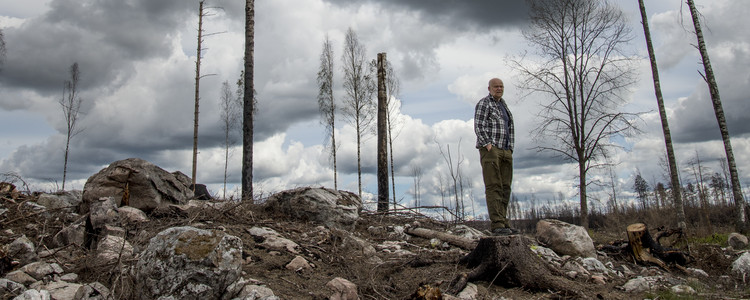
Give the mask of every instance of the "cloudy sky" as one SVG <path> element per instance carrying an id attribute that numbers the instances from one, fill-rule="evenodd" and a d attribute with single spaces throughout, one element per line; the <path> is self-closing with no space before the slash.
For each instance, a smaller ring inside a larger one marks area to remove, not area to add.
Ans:
<path id="1" fill-rule="evenodd" d="M 539 97 L 524 95 L 508 60 L 530 49 L 520 32 L 528 27 L 527 7 L 520 1 L 483 1 L 257 0 L 256 5 L 255 52 L 255 86 L 259 103 L 255 126 L 254 163 L 255 190 L 265 194 L 301 186 L 334 186 L 332 169 L 323 145 L 324 135 L 317 109 L 316 75 L 324 35 L 331 37 L 338 66 L 346 28 L 353 28 L 372 59 L 385 51 L 401 81 L 401 128 L 394 145 L 398 202 L 413 206 L 413 166 L 422 168 L 422 204 L 440 204 L 440 188 L 450 175 L 439 147 L 449 148 L 467 180 L 467 206 L 475 215 L 485 214 L 483 186 L 473 130 L 474 104 L 487 93 L 487 81 L 494 76 L 505 80 L 507 101 L 515 117 L 517 129 L 513 191 L 522 201 L 534 197 L 544 202 L 559 195 L 577 204 L 577 167 L 531 149 L 536 145 L 530 134 L 538 122 Z M 8 50 L 0 72 L 0 173 L 16 173 L 39 190 L 53 191 L 61 184 L 66 126 L 58 101 L 70 66 L 77 61 L 81 70 L 80 87 L 84 113 L 78 126 L 84 130 L 72 140 L 66 187 L 81 190 L 87 178 L 112 162 L 131 157 L 144 158 L 169 171 L 191 172 L 198 0 L 0 0 L 0 23 Z M 694 182 L 686 163 L 697 155 L 712 172 L 722 172 L 719 163 L 725 153 L 706 85 L 700 77 L 701 66 L 686 5 L 679 0 L 646 1 L 675 148 L 683 183 Z M 704 32 L 719 86 L 743 187 L 750 185 L 750 102 L 748 98 L 750 55 L 750 1 L 702 0 L 696 2 L 703 16 Z M 202 79 L 197 181 L 207 184 L 214 194 L 222 190 L 224 153 L 218 101 L 222 81 L 236 82 L 243 67 L 244 1 L 207 0 L 211 15 L 204 20 L 206 33 L 221 33 L 205 38 L 202 72 L 211 75 Z M 614 1 L 625 13 L 635 38 L 626 50 L 639 58 L 638 81 L 624 97 L 629 100 L 625 110 L 645 113 L 641 125 L 645 132 L 638 137 L 619 141 L 625 148 L 615 155 L 617 184 L 624 198 L 632 194 L 633 176 L 639 170 L 649 183 L 666 182 L 659 161 L 664 154 L 664 145 L 636 0 Z M 355 130 L 340 118 L 337 124 L 339 189 L 357 191 Z M 375 138 L 368 138 L 363 145 L 363 185 L 369 199 L 376 191 Z M 240 180 L 241 148 L 236 146 L 230 159 L 230 194 Z M 592 187 L 592 205 L 601 205 L 608 196 Z M 593 172 L 589 177 L 609 181 L 608 172 Z M 340 71 L 336 78 L 338 99 L 342 99 Z"/>

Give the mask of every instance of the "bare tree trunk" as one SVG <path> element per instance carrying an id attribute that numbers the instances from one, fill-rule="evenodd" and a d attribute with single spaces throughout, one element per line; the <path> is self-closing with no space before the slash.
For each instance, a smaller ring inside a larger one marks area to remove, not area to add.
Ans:
<path id="1" fill-rule="evenodd" d="M 699 49 L 704 67 L 705 73 L 704 79 L 708 85 L 715 113 L 721 133 L 729 168 L 732 184 L 732 189 L 736 207 L 736 220 L 735 229 L 743 233 L 748 233 L 748 225 L 745 216 L 745 204 L 741 190 L 738 172 L 734 157 L 730 140 L 730 135 L 728 130 L 717 83 L 713 72 L 703 36 L 700 24 L 698 12 L 694 4 L 693 0 L 687 0 L 693 21 Z"/>
<path id="2" fill-rule="evenodd" d="M 193 191 L 195 191 L 196 178 L 197 162 L 198 129 L 199 123 L 199 84 L 201 76 L 200 75 L 202 40 L 203 29 L 202 28 L 204 12 L 203 9 L 204 5 L 204 1 L 199 1 L 199 17 L 198 32 L 197 53 L 196 62 L 195 85 L 195 91 L 194 128 L 193 145 L 192 168 L 192 176 L 191 176 Z"/>
<path id="3" fill-rule="evenodd" d="M 385 65 L 386 57 L 386 53 L 378 53 L 377 58 L 378 101 L 377 118 L 377 170 L 378 196 L 377 212 L 387 212 L 389 204 L 388 195 L 389 195 L 388 178 L 387 143 L 387 105 L 386 84 L 385 80 L 386 74 Z"/>
<path id="4" fill-rule="evenodd" d="M 242 171 L 242 201 L 253 201 L 253 189 L 252 185 L 253 179 L 253 150 L 254 88 L 253 78 L 254 56 L 254 0 L 246 0 L 245 48 L 244 61 L 244 82 L 243 105 L 243 148 Z"/>
<path id="5" fill-rule="evenodd" d="M 678 174 L 675 154 L 673 149 L 672 140 L 660 85 L 660 81 L 654 49 L 652 43 L 645 6 L 643 0 L 639 0 L 640 11 L 642 18 L 642 22 L 651 64 L 652 73 L 656 97 L 659 110 L 667 154 L 672 188 L 672 193 L 678 221 L 678 227 L 686 231 L 686 219 L 681 194 L 681 187 Z"/>

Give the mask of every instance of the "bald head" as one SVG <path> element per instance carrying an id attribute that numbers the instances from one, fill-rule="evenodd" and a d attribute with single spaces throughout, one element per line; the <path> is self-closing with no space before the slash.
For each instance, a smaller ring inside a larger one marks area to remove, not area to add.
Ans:
<path id="1" fill-rule="evenodd" d="M 491 95 L 497 100 L 501 99 L 504 93 L 504 84 L 502 80 L 498 78 L 493 78 L 489 81 L 488 86 L 488 90 Z"/>

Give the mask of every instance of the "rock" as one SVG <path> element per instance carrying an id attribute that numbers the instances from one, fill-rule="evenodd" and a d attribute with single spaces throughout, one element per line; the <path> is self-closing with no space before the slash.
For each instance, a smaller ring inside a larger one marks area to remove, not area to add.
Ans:
<path id="1" fill-rule="evenodd" d="M 147 249 L 142 252 L 135 268 L 136 287 L 140 292 L 141 299 L 153 299 L 171 296 L 177 299 L 220 299 L 227 287 L 238 279 L 242 271 L 242 241 L 238 238 L 216 230 L 204 230 L 186 226 L 170 228 L 161 232 L 150 240 Z"/>
<path id="2" fill-rule="evenodd" d="M 345 279 L 337 277 L 327 283 L 326 287 L 332 290 L 333 294 L 328 298 L 331 300 L 358 300 L 359 298 L 357 291 L 357 286 L 353 283 Z"/>
<path id="3" fill-rule="evenodd" d="M 25 291 L 20 295 L 12 299 L 15 300 L 50 300 L 50 293 L 46 290 L 42 290 L 30 289 Z"/>
<path id="4" fill-rule="evenodd" d="M 191 184 L 189 187 L 190 190 L 193 191 L 194 195 L 193 199 L 202 200 L 213 200 L 213 198 L 210 194 L 205 184 L 194 184 L 196 185 Z"/>
<path id="5" fill-rule="evenodd" d="M 731 264 L 731 273 L 735 276 L 743 281 L 743 282 L 747 280 L 750 274 L 750 252 L 745 252 Z"/>
<path id="6" fill-rule="evenodd" d="M 112 299 L 111 293 L 109 289 L 102 284 L 98 282 L 92 282 L 94 283 L 86 284 L 82 285 L 76 292 L 73 299 L 88 300 L 103 300 Z"/>
<path id="7" fill-rule="evenodd" d="M 84 220 L 79 221 L 64 227 L 57 233 L 54 235 L 53 240 L 55 247 L 63 247 L 72 244 L 79 246 L 83 246 L 84 242 L 85 233 L 85 229 Z"/>
<path id="8" fill-rule="evenodd" d="M 117 203 L 114 197 L 103 197 L 89 203 L 89 219 L 91 227 L 95 230 L 99 230 L 103 228 L 106 224 L 116 224 L 119 219 L 119 215 L 117 209 Z"/>
<path id="9" fill-rule="evenodd" d="M 664 280 L 662 276 L 649 276 L 645 277 L 640 277 L 634 278 L 625 283 L 621 288 L 625 291 L 631 293 L 639 293 L 643 292 L 650 291 L 657 289 L 660 281 Z"/>
<path id="10" fill-rule="evenodd" d="M 97 249 L 96 261 L 98 265 L 104 265 L 117 263 L 118 261 L 127 260 L 133 257 L 134 251 L 133 246 L 122 237 L 113 235 L 107 235 L 98 242 Z"/>
<path id="11" fill-rule="evenodd" d="M 38 280 L 34 278 L 25 272 L 21 270 L 16 270 L 11 272 L 10 272 L 5 275 L 5 279 L 24 285 L 28 285 L 37 281 Z"/>
<path id="12" fill-rule="evenodd" d="M 728 243 L 733 249 L 738 250 L 746 248 L 748 245 L 748 239 L 746 236 L 739 233 L 730 233 L 728 237 Z"/>
<path id="13" fill-rule="evenodd" d="M 61 281 L 54 281 L 47 284 L 42 287 L 49 292 L 51 299 L 78 299 L 74 298 L 77 292 L 82 286 L 81 284 L 72 283 Z"/>
<path id="14" fill-rule="evenodd" d="M 536 239 L 541 243 L 559 254 L 584 257 L 596 257 L 596 250 L 594 246 L 593 241 L 583 227 L 566 223 L 558 220 L 550 219 L 546 219 L 538 222 L 536 228 Z"/>
<path id="15" fill-rule="evenodd" d="M 23 284 L 4 278 L 0 278 L 0 295 L 16 295 L 20 294 L 26 290 L 26 288 Z"/>
<path id="16" fill-rule="evenodd" d="M 238 297 L 240 299 L 248 299 L 269 300 L 276 300 L 280 298 L 276 297 L 271 289 L 265 286 L 259 285 L 251 284 L 249 285 L 245 285 L 243 289 L 240 293 Z"/>
<path id="17" fill-rule="evenodd" d="M 294 271 L 300 271 L 312 269 L 312 267 L 304 257 L 298 255 L 289 263 L 285 266 L 286 269 Z"/>
<path id="18" fill-rule="evenodd" d="M 50 264 L 42 261 L 38 261 L 22 266 L 20 270 L 37 280 L 42 280 L 45 276 L 57 274 L 62 274 L 63 270 L 58 264 L 54 263 Z"/>
<path id="19" fill-rule="evenodd" d="M 119 214 L 119 220 L 122 225 L 131 224 L 135 224 L 142 223 L 150 221 L 149 220 L 146 214 L 142 210 L 129 206 L 123 206 L 116 209 Z"/>
<path id="20" fill-rule="evenodd" d="M 34 243 L 30 240 L 24 235 L 11 242 L 8 246 L 7 253 L 9 257 L 20 261 L 21 264 L 27 264 L 36 260 L 37 256 Z"/>
<path id="21" fill-rule="evenodd" d="M 128 205 L 148 212 L 163 205 L 172 204 L 183 204 L 193 197 L 193 193 L 189 186 L 191 182 L 190 178 L 179 172 L 170 173 L 159 167 L 147 161 L 135 157 L 111 163 L 108 167 L 93 175 L 88 179 L 84 187 L 81 205 L 78 212 L 84 214 L 88 213 L 90 204 L 103 197 L 112 197 L 116 200 L 117 206 Z"/>
<path id="22" fill-rule="evenodd" d="M 609 270 L 606 266 L 597 259 L 595 258 L 588 257 L 582 259 L 581 262 L 584 268 L 588 271 L 594 273 L 606 274 Z"/>
<path id="23" fill-rule="evenodd" d="M 82 191 L 75 191 L 69 191 L 53 194 L 48 194 L 46 193 L 40 194 L 37 200 L 37 203 L 44 206 L 49 210 L 62 210 L 68 212 L 76 212 L 82 200 Z"/>
<path id="24" fill-rule="evenodd" d="M 267 211 L 289 216 L 304 221 L 313 221 L 331 227 L 336 227 L 344 225 L 352 225 L 359 217 L 359 212 L 362 208 L 362 203 L 358 196 L 352 193 L 344 191 L 339 191 L 323 188 L 298 188 L 293 190 L 283 191 L 275 194 L 269 197 L 263 206 Z"/>
<path id="25" fill-rule="evenodd" d="M 270 250 L 277 250 L 281 251 L 285 250 L 291 253 L 297 254 L 299 246 L 294 242 L 288 239 L 282 237 L 275 231 L 271 229 L 264 227 L 254 227 L 247 230 L 253 237 L 261 238 L 263 241 L 257 245 Z"/>

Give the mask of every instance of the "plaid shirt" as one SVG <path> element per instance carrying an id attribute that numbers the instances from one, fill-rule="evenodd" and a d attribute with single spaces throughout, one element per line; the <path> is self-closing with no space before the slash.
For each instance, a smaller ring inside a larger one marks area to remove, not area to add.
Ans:
<path id="1" fill-rule="evenodd" d="M 490 144 L 501 149 L 508 150 L 513 150 L 514 144 L 514 127 L 512 115 L 505 102 L 502 98 L 498 101 L 494 100 L 493 96 L 489 95 L 480 100 L 476 105 L 474 120 L 474 130 L 477 136 L 476 148 L 480 148 Z"/>

